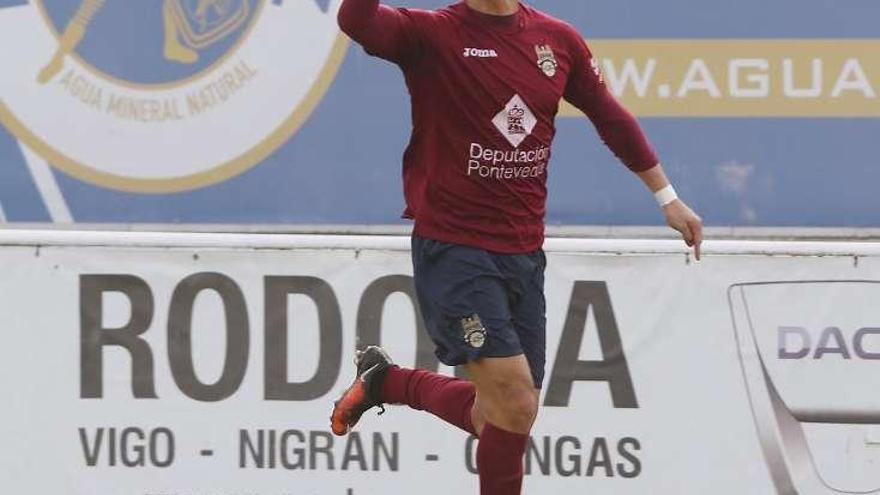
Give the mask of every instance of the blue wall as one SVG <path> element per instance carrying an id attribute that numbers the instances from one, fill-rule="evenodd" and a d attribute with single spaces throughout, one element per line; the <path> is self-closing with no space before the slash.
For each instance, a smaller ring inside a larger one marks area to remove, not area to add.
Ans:
<path id="1" fill-rule="evenodd" d="M 76 222 L 246 223 L 397 223 L 401 212 L 400 157 L 408 136 L 409 110 L 403 81 L 395 66 L 369 57 L 354 44 L 349 50 L 338 75 L 306 125 L 264 162 L 223 183 L 191 191 L 171 194 L 138 194 L 111 190 L 86 183 L 56 170 L 54 176 Z M 710 225 L 836 226 L 880 226 L 880 200 L 876 191 L 880 176 L 876 142 L 880 132 L 879 119 L 646 118 L 641 121 L 680 191 Z M 880 4 L 874 0 L 797 0 L 717 2 L 626 0 L 536 0 L 532 4 L 572 22 L 589 38 L 880 38 Z M 561 119 L 550 175 L 549 224 L 659 224 L 662 220 L 649 194 L 603 147 L 585 119 Z M 50 220 L 12 135 L 0 128 L 0 202 L 9 221 L 45 221 Z M 733 190 L 725 179 L 724 167 L 745 167 L 751 171 L 745 189 Z M 405 4 L 416 7 L 439 7 L 442 1 L 412 0 Z M 0 8 L 19 3 L 6 0 Z"/>

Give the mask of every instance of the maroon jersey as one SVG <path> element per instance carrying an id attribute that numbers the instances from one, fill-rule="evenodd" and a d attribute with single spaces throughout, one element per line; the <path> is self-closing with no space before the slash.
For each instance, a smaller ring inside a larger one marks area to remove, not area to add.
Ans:
<path id="1" fill-rule="evenodd" d="M 593 122 L 605 142 L 628 167 L 635 171 L 647 170 L 659 162 L 633 116 L 621 107 L 607 89 L 599 69 L 582 37 L 569 25 L 523 4 L 514 16 L 503 17 L 484 15 L 461 3 L 436 11 L 391 8 L 379 5 L 377 0 L 345 0 L 339 14 L 340 27 L 370 53 L 400 65 L 411 95 L 413 128 L 411 141 L 404 155 L 403 176 L 407 208 L 405 216 L 415 219 L 415 235 L 502 253 L 523 253 L 539 249 L 543 243 L 548 169 L 558 107 L 563 98 L 582 110 Z"/>

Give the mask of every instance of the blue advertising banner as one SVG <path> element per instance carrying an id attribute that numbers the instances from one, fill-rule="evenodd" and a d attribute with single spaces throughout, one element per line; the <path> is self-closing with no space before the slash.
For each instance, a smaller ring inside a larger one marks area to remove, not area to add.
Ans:
<path id="1" fill-rule="evenodd" d="M 110 0 L 0 0 L 0 218 L 10 222 L 317 224 L 398 224 L 403 204 L 400 181 L 401 155 L 409 136 L 409 98 L 397 67 L 370 57 L 338 31 L 334 17 L 341 0 L 156 0 L 145 2 Z M 680 192 L 713 225 L 872 227 L 880 225 L 880 197 L 874 192 L 880 176 L 875 142 L 880 132 L 880 4 L 872 0 L 744 1 L 732 3 L 533 0 L 532 5 L 573 23 L 589 42 L 612 90 L 637 114 Z M 563 105 L 550 173 L 548 224 L 651 225 L 663 222 L 651 197 L 602 144 L 585 118 Z M 442 8 L 443 0 L 406 0 L 406 7 Z"/>

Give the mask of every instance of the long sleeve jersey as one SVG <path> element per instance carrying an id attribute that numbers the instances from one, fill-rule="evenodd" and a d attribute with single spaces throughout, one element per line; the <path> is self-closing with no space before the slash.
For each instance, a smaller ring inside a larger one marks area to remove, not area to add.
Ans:
<path id="1" fill-rule="evenodd" d="M 620 105 L 606 87 L 600 69 L 583 39 L 572 26 L 523 4 L 516 15 L 500 17 L 478 13 L 463 2 L 435 11 L 390 8 L 374 0 L 344 0 L 339 13 L 340 27 L 370 54 L 393 62 L 402 69 L 411 98 L 413 131 L 403 158 L 404 193 L 407 206 L 404 216 L 415 220 L 414 235 L 504 253 L 525 253 L 539 249 L 543 245 L 547 192 L 547 176 L 558 108 L 563 98 L 588 115 L 608 147 L 633 171 L 647 170 L 659 162 L 634 117 Z"/>

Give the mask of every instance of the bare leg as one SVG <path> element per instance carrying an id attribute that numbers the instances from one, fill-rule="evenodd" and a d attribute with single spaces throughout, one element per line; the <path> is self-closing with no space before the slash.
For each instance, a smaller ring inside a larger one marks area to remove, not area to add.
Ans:
<path id="1" fill-rule="evenodd" d="M 477 463 L 480 479 L 481 495 L 520 495 L 523 478 L 523 458 L 528 440 L 528 435 L 537 416 L 538 404 L 538 394 L 534 387 L 528 364 L 524 355 L 507 358 L 484 358 L 466 365 L 476 389 L 476 397 L 472 411 L 472 423 L 480 438 L 477 450 Z"/>
<path id="2" fill-rule="evenodd" d="M 537 415 L 538 403 L 538 392 L 534 387 L 528 364 L 523 355 L 506 358 L 485 358 L 468 364 L 467 368 L 471 379 L 478 390 L 473 412 L 474 425 L 479 434 L 486 421 L 506 430 L 525 434 L 529 433 Z"/>

